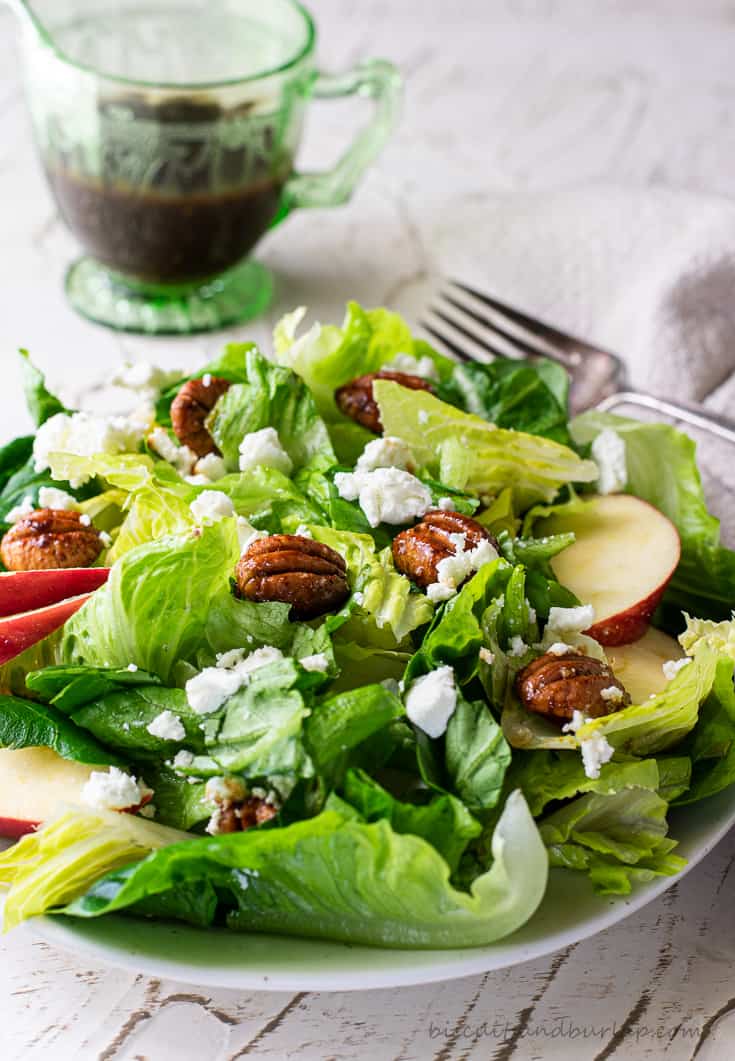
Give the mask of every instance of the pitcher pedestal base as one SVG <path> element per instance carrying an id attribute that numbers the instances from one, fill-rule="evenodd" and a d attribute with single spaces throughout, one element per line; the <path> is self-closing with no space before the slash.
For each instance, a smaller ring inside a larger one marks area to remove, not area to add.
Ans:
<path id="1" fill-rule="evenodd" d="M 251 259 L 211 280 L 200 284 L 172 285 L 137 284 L 110 271 L 91 258 L 82 258 L 68 269 L 65 284 L 67 296 L 74 309 L 86 318 L 118 330 L 152 335 L 175 334 L 189 334 L 214 330 L 254 318 L 264 311 L 270 303 L 273 292 L 273 279 L 268 269 Z"/>

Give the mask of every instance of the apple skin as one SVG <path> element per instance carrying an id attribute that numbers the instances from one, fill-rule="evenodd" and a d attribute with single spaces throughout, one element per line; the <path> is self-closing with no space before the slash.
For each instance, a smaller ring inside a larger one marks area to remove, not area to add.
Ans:
<path id="1" fill-rule="evenodd" d="M 0 837 L 8 839 L 18 839 L 23 836 L 35 831 L 41 823 L 39 822 L 22 821 L 14 819 L 0 817 Z"/>
<path id="2" fill-rule="evenodd" d="M 92 766 L 65 759 L 48 747 L 33 746 L 18 749 L 0 748 L 0 836 L 14 839 L 32 832 L 53 813 L 59 804 L 80 802 L 82 789 L 94 770 L 105 770 L 104 766 Z"/>
<path id="3" fill-rule="evenodd" d="M 92 594 L 86 593 L 43 608 L 14 615 L 0 619 L 0 664 L 4 664 L 50 634 L 64 624 L 89 598 Z"/>
<path id="4" fill-rule="evenodd" d="M 93 592 L 107 581 L 110 569 L 104 567 L 37 570 L 0 573 L 0 617 L 33 611 L 82 594 Z"/>
<path id="5" fill-rule="evenodd" d="M 622 612 L 596 623 L 584 632 L 604 646 L 617 646 L 632 643 L 643 637 L 650 625 L 651 619 L 667 588 L 671 575 L 668 580 L 646 598 Z"/>

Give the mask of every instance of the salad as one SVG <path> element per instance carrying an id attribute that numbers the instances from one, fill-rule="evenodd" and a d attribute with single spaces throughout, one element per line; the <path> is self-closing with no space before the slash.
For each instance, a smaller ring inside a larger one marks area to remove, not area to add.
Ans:
<path id="1" fill-rule="evenodd" d="M 532 916 L 544 895 L 550 866 L 586 876 L 591 887 L 614 896 L 684 865 L 668 826 L 669 809 L 716 794 L 735 780 L 735 621 L 735 554 L 720 545 L 718 521 L 707 511 L 691 440 L 666 424 L 643 423 L 593 411 L 568 420 L 566 372 L 553 362 L 456 363 L 415 337 L 396 313 L 349 304 L 344 324 L 302 328 L 303 309 L 278 323 L 270 351 L 237 342 L 191 377 L 138 364 L 121 369 L 116 382 L 130 392 L 132 412 L 111 417 L 66 409 L 23 352 L 27 400 L 38 430 L 0 449 L 0 833 L 21 838 L 0 855 L 6 929 L 43 912 L 88 919 L 116 913 L 245 931 L 272 932 L 404 948 L 478 947 L 510 934 Z"/>

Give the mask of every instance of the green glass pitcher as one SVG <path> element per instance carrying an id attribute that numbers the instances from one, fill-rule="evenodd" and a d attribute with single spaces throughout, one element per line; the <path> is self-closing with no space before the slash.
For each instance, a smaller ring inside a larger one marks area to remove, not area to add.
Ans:
<path id="1" fill-rule="evenodd" d="M 248 256 L 262 235 L 296 207 L 328 207 L 347 201 L 361 176 L 383 146 L 396 121 L 401 85 L 397 70 L 388 62 L 371 59 L 336 77 L 315 69 L 315 24 L 308 12 L 295 0 L 129 0 L 9 0 L 21 18 L 24 71 L 32 122 L 45 173 L 62 217 L 87 252 L 66 274 L 66 291 L 73 307 L 89 318 L 118 329 L 156 334 L 210 330 L 252 317 L 266 308 L 272 292 L 271 275 Z M 296 173 L 294 163 L 309 99 L 357 95 L 374 100 L 374 115 L 333 169 L 319 173 Z"/>

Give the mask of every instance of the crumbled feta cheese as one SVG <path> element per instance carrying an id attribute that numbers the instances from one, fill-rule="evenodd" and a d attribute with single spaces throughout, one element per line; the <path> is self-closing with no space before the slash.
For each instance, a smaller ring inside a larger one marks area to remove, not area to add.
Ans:
<path id="1" fill-rule="evenodd" d="M 178 446 L 170 437 L 167 431 L 161 427 L 156 427 L 149 435 L 147 441 L 150 448 L 164 460 L 171 465 L 183 476 L 188 476 L 197 460 L 196 454 L 186 445 Z"/>
<path id="2" fill-rule="evenodd" d="M 551 607 L 545 631 L 547 637 L 551 632 L 561 635 L 579 633 L 593 625 L 595 616 L 593 607 L 589 604 L 576 607 L 567 608 L 557 607 Z"/>
<path id="3" fill-rule="evenodd" d="M 100 540 L 104 548 L 109 548 L 112 544 L 112 537 L 107 531 L 101 530 L 99 533 Z"/>
<path id="4" fill-rule="evenodd" d="M 243 683 L 239 674 L 234 671 L 211 667 L 203 670 L 198 674 L 186 682 L 185 689 L 189 705 L 194 712 L 202 715 L 209 714 L 217 710 L 223 703 L 237 692 Z"/>
<path id="5" fill-rule="evenodd" d="M 127 665 L 127 671 L 133 673 L 137 672 L 139 668 L 138 667 L 135 663 L 132 662 Z"/>
<path id="6" fill-rule="evenodd" d="M 260 430 L 246 434 L 239 445 L 239 467 L 241 471 L 247 471 L 258 466 L 272 467 L 285 475 L 289 475 L 294 467 L 291 459 L 281 443 L 277 431 L 271 427 L 267 427 Z"/>
<path id="7" fill-rule="evenodd" d="M 614 753 L 614 749 L 603 735 L 595 733 L 592 737 L 584 739 L 579 742 L 585 774 L 589 779 L 597 779 L 600 775 L 601 765 L 610 761 Z"/>
<path id="8" fill-rule="evenodd" d="M 523 656 L 527 650 L 527 646 L 523 640 L 519 635 L 514 635 L 511 639 L 507 654 L 511 657 L 517 658 Z"/>
<path id="9" fill-rule="evenodd" d="M 575 733 L 583 726 L 590 720 L 584 714 L 584 713 L 578 710 L 574 710 L 570 721 L 562 726 L 562 732 L 568 732 Z"/>
<path id="10" fill-rule="evenodd" d="M 353 599 L 356 604 L 360 607 L 364 606 L 365 600 L 365 594 L 360 591 L 355 591 L 353 594 Z"/>
<path id="11" fill-rule="evenodd" d="M 112 765 L 108 771 L 92 771 L 81 792 L 81 800 L 93 809 L 122 810 L 136 806 L 152 791 L 142 781 L 138 782 L 135 777 Z"/>
<path id="12" fill-rule="evenodd" d="M 396 468 L 379 468 L 369 472 L 337 473 L 334 480 L 341 497 L 350 501 L 357 500 L 371 526 L 376 527 L 382 522 L 394 525 L 409 523 L 413 518 L 423 516 L 432 506 L 431 493 L 423 483 L 407 471 Z"/>
<path id="13" fill-rule="evenodd" d="M 597 465 L 599 474 L 597 486 L 598 493 L 603 494 L 617 493 L 624 490 L 627 482 L 626 444 L 619 434 L 611 428 L 605 428 L 594 440 L 591 447 L 591 455 Z"/>
<path id="14" fill-rule="evenodd" d="M 418 411 L 417 417 L 419 424 L 424 425 L 429 422 L 429 415 L 427 411 L 423 409 Z"/>
<path id="15" fill-rule="evenodd" d="M 171 764 L 176 771 L 187 769 L 193 764 L 195 757 L 193 753 L 185 749 L 181 749 L 176 755 L 172 761 Z"/>
<path id="16" fill-rule="evenodd" d="M 295 532 L 296 536 L 312 539 L 313 536 L 308 526 L 304 524 L 300 524 L 297 528 Z"/>
<path id="17" fill-rule="evenodd" d="M 205 799 L 210 802 L 219 803 L 234 802 L 244 799 L 247 794 L 246 786 L 241 778 L 232 776 L 218 776 L 209 778 L 205 786 Z"/>
<path id="18" fill-rule="evenodd" d="M 184 740 L 186 736 L 186 732 L 179 716 L 178 716 L 170 710 L 164 710 L 153 719 L 146 727 L 148 733 L 163 740 L 178 741 Z"/>
<path id="19" fill-rule="evenodd" d="M 198 524 L 211 524 L 235 515 L 235 510 L 231 499 L 224 492 L 217 490 L 205 490 L 189 505 L 190 509 Z"/>
<path id="20" fill-rule="evenodd" d="M 545 650 L 550 654 L 557 656 L 562 656 L 574 650 L 572 646 L 562 642 L 554 642 Z"/>
<path id="21" fill-rule="evenodd" d="M 420 677 L 413 682 L 405 698 L 406 715 L 414 724 L 432 738 L 437 738 L 445 732 L 449 721 L 456 708 L 457 694 L 455 686 L 453 669 L 449 666 L 443 666 Z"/>
<path id="22" fill-rule="evenodd" d="M 680 659 L 665 661 L 662 665 L 663 673 L 667 680 L 672 680 L 681 669 L 692 662 L 691 657 L 684 657 Z"/>
<path id="23" fill-rule="evenodd" d="M 71 495 L 65 491 L 51 487 L 41 487 L 38 496 L 38 507 L 59 510 L 73 510 L 78 507 L 76 499 Z"/>
<path id="24" fill-rule="evenodd" d="M 437 504 L 437 508 L 443 511 L 454 511 L 455 507 L 455 502 L 453 498 L 447 496 L 439 498 Z"/>
<path id="25" fill-rule="evenodd" d="M 26 495 L 21 504 L 12 508 L 7 514 L 6 519 L 8 523 L 17 523 L 36 509 L 31 497 Z"/>
<path id="26" fill-rule="evenodd" d="M 212 374 L 208 372 L 202 376 L 202 383 L 205 388 L 210 388 L 212 381 Z"/>
<path id="27" fill-rule="evenodd" d="M 111 380 L 112 384 L 126 389 L 140 392 L 147 397 L 156 397 L 160 391 L 181 379 L 182 375 L 181 369 L 165 370 L 148 362 L 142 361 L 133 362 L 124 361 L 114 370 Z"/>
<path id="28" fill-rule="evenodd" d="M 211 714 L 248 682 L 250 672 L 283 658 L 282 652 L 274 646 L 262 646 L 243 658 L 243 650 L 237 649 L 218 655 L 216 666 L 203 669 L 200 673 L 187 681 L 185 688 L 188 702 L 193 711 L 198 714 Z"/>
<path id="29" fill-rule="evenodd" d="M 443 558 L 437 565 L 437 581 L 427 587 L 427 597 L 436 603 L 450 598 L 467 578 L 486 564 L 498 559 L 498 553 L 489 540 L 484 539 L 473 548 L 466 549 L 466 536 L 462 534 L 449 534 L 449 540 L 456 550 L 454 555 Z"/>
<path id="30" fill-rule="evenodd" d="M 479 656 L 480 660 L 488 665 L 488 666 L 493 664 L 495 659 L 495 655 L 490 650 L 485 647 L 481 647 L 479 651 Z"/>
<path id="31" fill-rule="evenodd" d="M 236 526 L 241 554 L 247 551 L 251 544 L 256 541 L 265 538 L 269 536 L 266 531 L 256 529 L 245 517 L 237 516 Z"/>
<path id="32" fill-rule="evenodd" d="M 206 477 L 211 483 L 218 480 L 226 475 L 226 466 L 223 458 L 214 453 L 210 453 L 198 459 L 194 465 L 194 473 L 198 476 Z"/>
<path id="33" fill-rule="evenodd" d="M 419 358 L 404 352 L 398 352 L 392 360 L 381 367 L 381 371 L 389 371 L 400 372 L 433 380 L 438 379 L 438 371 L 432 358 L 426 355 Z"/>
<path id="34" fill-rule="evenodd" d="M 621 702 L 624 695 L 622 690 L 616 686 L 610 686 L 600 690 L 600 696 L 602 700 L 613 704 Z"/>
<path id="35" fill-rule="evenodd" d="M 91 518 L 88 514 L 84 513 L 84 514 L 80 515 L 79 519 L 80 525 L 88 527 L 92 524 Z"/>
<path id="36" fill-rule="evenodd" d="M 49 467 L 51 454 L 60 452 L 89 457 L 101 454 L 117 454 L 137 450 L 147 427 L 135 416 L 98 416 L 83 411 L 71 414 L 57 413 L 38 428 L 33 445 L 35 471 L 40 472 Z M 75 488 L 84 484 L 89 479 L 87 474 L 70 479 L 70 484 Z"/>
<path id="37" fill-rule="evenodd" d="M 303 657 L 299 660 L 300 664 L 308 671 L 326 672 L 329 666 L 329 661 L 327 657 L 324 653 L 318 653 Z"/>
<path id="38" fill-rule="evenodd" d="M 531 605 L 528 599 L 529 598 L 525 598 L 525 602 L 528 612 L 528 619 L 529 623 L 535 623 L 537 618 L 537 614 L 535 609 Z"/>
<path id="39" fill-rule="evenodd" d="M 412 471 L 415 467 L 415 461 L 408 445 L 400 438 L 389 436 L 374 439 L 365 446 L 355 466 L 355 472 L 369 472 L 379 468 L 388 468 L 392 467 Z"/>

